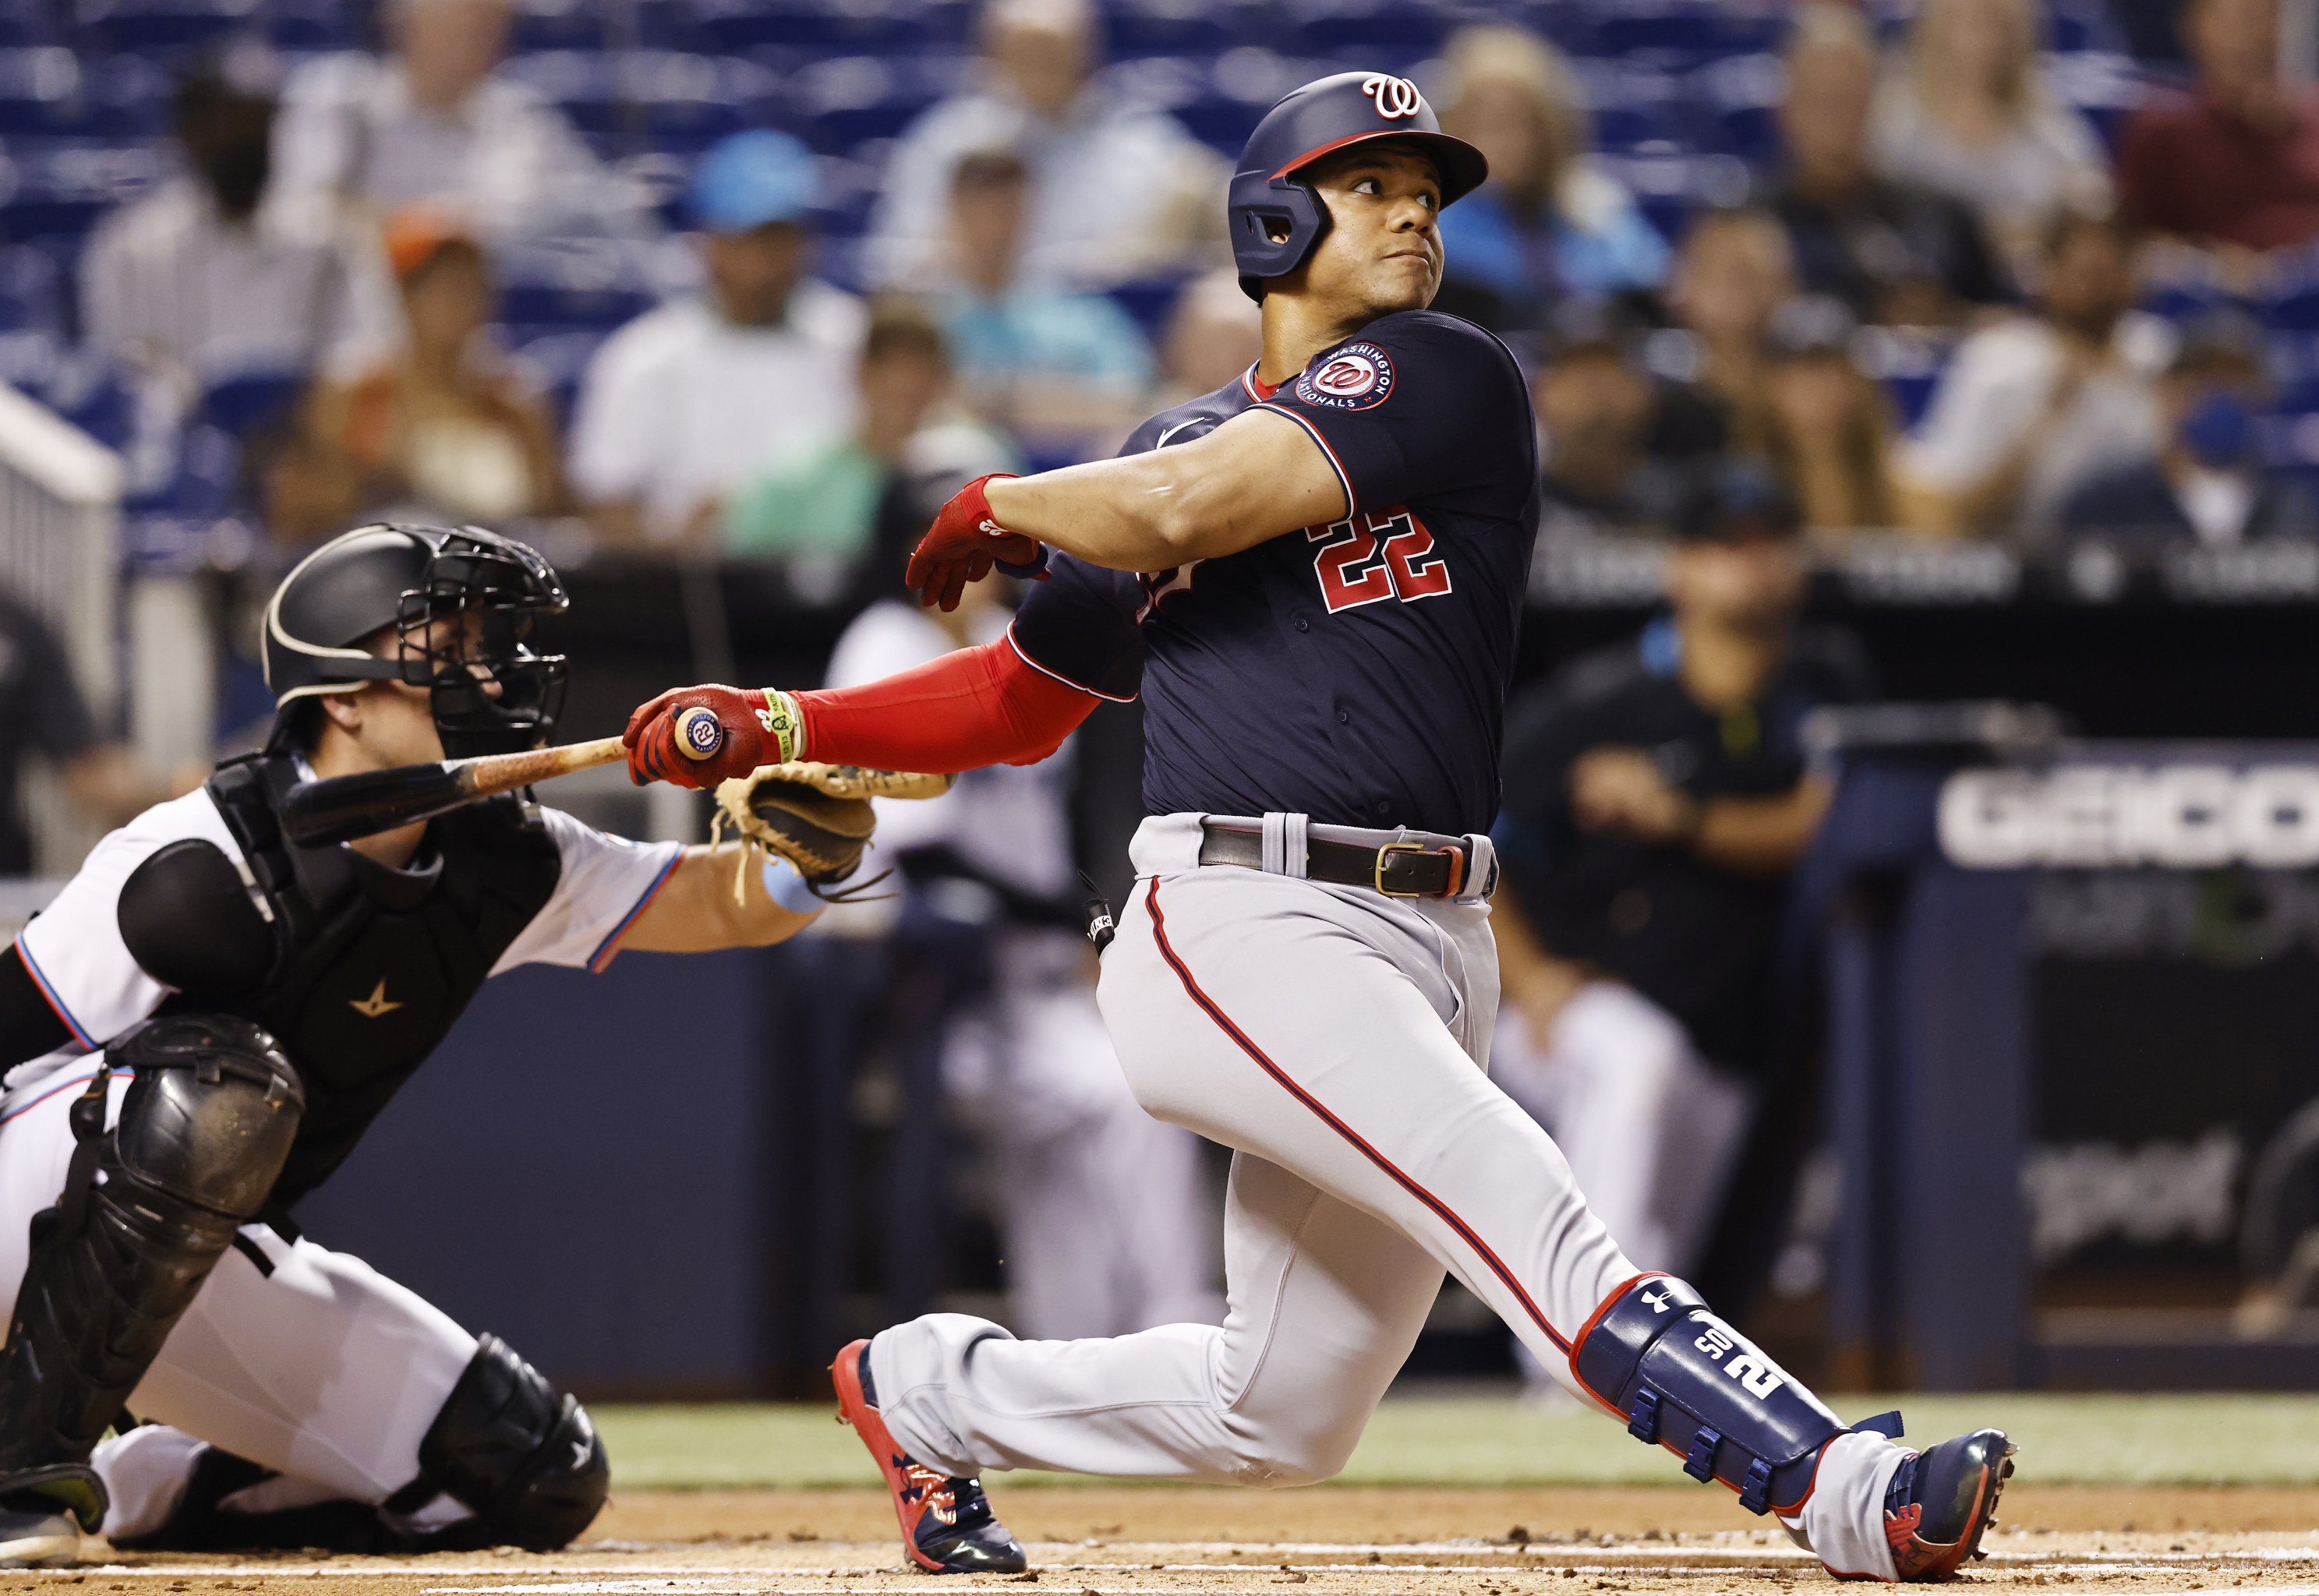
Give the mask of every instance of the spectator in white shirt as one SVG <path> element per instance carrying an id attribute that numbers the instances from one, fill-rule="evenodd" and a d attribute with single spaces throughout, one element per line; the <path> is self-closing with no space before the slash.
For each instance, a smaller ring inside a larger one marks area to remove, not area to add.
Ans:
<path id="1" fill-rule="evenodd" d="M 2134 239 L 2116 218 L 2077 215 L 2058 221 L 2048 234 L 2037 311 L 2008 317 L 1969 336 L 1958 347 L 1916 437 L 1905 445 L 1899 464 L 1902 517 L 1918 528 L 1951 537 L 2008 534 L 2033 542 L 2052 532 L 2060 506 L 2078 486 L 2114 466 L 2157 453 L 2163 431 L 2155 383 L 2171 353 L 2172 339 L 2164 324 L 2133 310 L 2138 293 Z"/>
<path id="2" fill-rule="evenodd" d="M 275 104 L 269 93 L 205 70 L 185 78 L 176 95 L 176 130 L 187 168 L 104 220 L 91 240 L 82 270 L 83 320 L 89 341 L 149 383 L 169 416 L 186 414 L 207 389 L 230 378 L 342 376 L 391 356 L 401 343 L 402 320 L 375 238 L 343 224 L 329 209 L 297 205 L 271 192 L 268 147 Z"/>
<path id="3" fill-rule="evenodd" d="M 276 171 L 286 193 L 335 197 L 379 216 L 423 203 L 492 244 L 524 237 L 634 231 L 649 227 L 642 199 L 633 186 L 600 164 L 558 111 L 528 87 L 495 73 L 509 28 L 509 0 L 388 0 L 384 9 L 393 55 L 338 54 L 313 60 L 291 77 L 274 144 Z"/>
<path id="4" fill-rule="evenodd" d="M 713 544 L 726 501 L 769 463 L 846 435 L 856 422 L 858 356 L 869 318 L 859 300 L 807 275 L 810 217 L 818 192 L 813 156 L 798 140 L 756 130 L 731 136 L 707 152 L 694 174 L 687 203 L 708 278 L 704 293 L 659 307 L 621 329 L 599 350 L 582 383 L 570 451 L 569 476 L 601 533 L 617 541 L 670 547 Z"/>
<path id="5" fill-rule="evenodd" d="M 889 163 L 865 258 L 881 285 L 928 290 L 951 284 L 944 234 L 954 167 L 969 153 L 1002 148 L 1019 152 L 1030 170 L 1029 221 L 1019 273 L 1024 282 L 1100 286 L 1173 268 L 1221 241 L 1222 212 L 1214 202 L 1226 177 L 1223 162 L 1166 113 L 1139 102 L 1122 86 L 1091 78 L 1097 60 L 1096 17 L 1086 0 L 991 0 L 982 16 L 983 79 L 979 85 L 932 108 L 904 134 Z"/>

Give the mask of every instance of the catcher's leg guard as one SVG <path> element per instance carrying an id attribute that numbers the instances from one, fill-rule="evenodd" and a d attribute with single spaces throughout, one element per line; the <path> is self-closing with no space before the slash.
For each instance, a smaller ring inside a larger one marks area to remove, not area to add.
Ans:
<path id="1" fill-rule="evenodd" d="M 1701 1482 L 1716 1478 L 1735 1489 L 1750 1512 L 1793 1515 L 1809 1497 L 1822 1449 L 1847 1430 L 1836 1415 L 1746 1338 L 1707 1310 L 1698 1294 L 1679 1279 L 1663 1276 L 1637 1279 L 1609 1302 L 1574 1345 L 1573 1369 L 1585 1388 L 1627 1418 L 1629 1433 L 1683 1456 L 1685 1472 Z M 1861 1427 L 1887 1429 L 1886 1419 Z"/>
<path id="2" fill-rule="evenodd" d="M 296 1071 L 271 1037 L 246 1020 L 175 1015 L 149 1022 L 118 1041 L 71 1116 L 77 1144 L 59 1204 L 34 1219 L 34 1243 L 0 1362 L 0 1477 L 63 1465 L 79 1475 L 98 1438 L 115 1418 L 238 1229 L 263 1207 L 293 1141 L 305 1102 Z M 113 1132 L 103 1132 L 111 1069 L 135 1071 Z"/>
<path id="3" fill-rule="evenodd" d="M 465 1549 L 507 1544 L 539 1553 L 561 1548 L 584 1530 L 600 1510 L 609 1492 L 609 1461 L 592 1423 L 573 1397 L 560 1393 L 498 1337 L 486 1334 L 420 1447 L 420 1475 L 384 1504 L 390 1511 L 414 1512 L 442 1493 L 471 1509 L 475 1516 L 419 1537 L 429 1549 Z"/>

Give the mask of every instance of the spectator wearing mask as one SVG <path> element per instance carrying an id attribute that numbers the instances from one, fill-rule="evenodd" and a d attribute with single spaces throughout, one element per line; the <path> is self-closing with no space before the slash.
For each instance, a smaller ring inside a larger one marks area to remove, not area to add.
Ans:
<path id="1" fill-rule="evenodd" d="M 1583 88 L 1566 59 L 1548 43 L 1523 28 L 1493 24 L 1466 28 L 1451 38 L 1443 57 L 1442 127 L 1479 147 L 1489 162 L 1490 181 L 1440 221 L 1446 261 L 1443 296 L 1435 305 L 1499 329 L 1541 327 L 1553 306 L 1571 296 L 1608 299 L 1656 288 L 1666 272 L 1669 251 L 1622 185 L 1591 158 L 1591 136 Z"/>
<path id="2" fill-rule="evenodd" d="M 968 154 L 1001 148 L 1018 151 L 1028 167 L 1027 226 L 1018 272 L 1026 283 L 1098 286 L 1178 267 L 1193 255 L 1210 252 L 1222 237 L 1214 197 L 1226 181 L 1223 163 L 1170 116 L 1117 86 L 1096 82 L 1098 18 L 1090 0 L 989 0 L 981 16 L 981 78 L 972 89 L 934 106 L 906 131 L 889 158 L 864 258 L 883 285 L 932 290 L 954 281 L 944 230 L 956 167 Z"/>
<path id="3" fill-rule="evenodd" d="M 291 77 L 274 141 L 275 168 L 284 193 L 305 200 L 337 201 L 375 218 L 422 204 L 451 217 L 470 233 L 491 243 L 546 234 L 630 231 L 648 226 L 643 197 L 598 161 L 559 112 L 530 88 L 496 72 L 510 26 L 509 0 L 387 0 L 382 10 L 391 54 L 343 53 L 317 59 Z"/>
<path id="4" fill-rule="evenodd" d="M 203 70 L 181 80 L 175 97 L 175 131 L 186 169 L 106 218 L 90 241 L 81 269 L 84 328 L 92 345 L 131 367 L 159 393 L 172 416 L 188 413 L 204 391 L 225 380 L 255 375 L 301 379 L 318 371 L 343 377 L 390 356 L 402 340 L 401 317 L 386 267 L 374 238 L 341 223 L 329 209 L 285 203 L 270 192 L 270 138 L 276 107 L 268 89 L 237 82 L 230 71 Z"/>
<path id="5" fill-rule="evenodd" d="M 1235 271 L 1219 268 L 1187 284 L 1172 308 L 1157 351 L 1162 386 L 1148 405 L 1164 409 L 1211 392 L 1233 382 L 1258 361 L 1261 353 L 1260 313 L 1241 288 Z"/>
<path id="6" fill-rule="evenodd" d="M 2061 505 L 2077 487 L 2111 467 L 2155 454 L 2163 437 L 2155 380 L 2170 352 L 2165 326 L 2133 310 L 2138 295 L 2135 239 L 2115 217 L 2067 216 L 2049 230 L 2037 308 L 1984 328 L 1963 339 L 1941 380 L 1917 434 L 1901 450 L 1898 471 L 1901 515 L 1911 526 L 1943 536 L 1972 536 L 2004 532 L 2032 543 L 2051 531 Z"/>
<path id="7" fill-rule="evenodd" d="M 925 531 L 914 495 L 894 496 L 898 475 L 908 469 L 911 448 L 946 392 L 951 377 L 947 352 L 939 327 L 915 305 L 897 302 L 873 309 L 857 367 L 861 419 L 852 432 L 781 457 L 766 466 L 732 501 L 725 526 L 726 548 L 741 556 L 777 558 L 826 569 L 833 575 L 855 564 L 882 541 L 898 546 Z"/>
<path id="8" fill-rule="evenodd" d="M 1505 874 L 1495 916 L 1506 1008 L 1493 1051 L 1492 1076 L 1544 1122 L 1571 1160 L 1575 1178 L 1638 1267 L 1682 1273 L 1697 1266 L 1770 1059 L 1773 964 L 1787 874 L 1812 843 L 1834 796 L 1831 782 L 1810 768 L 1800 735 L 1810 710 L 1869 696 L 1865 665 L 1846 636 L 1797 628 L 1805 584 L 1795 507 L 1763 471 L 1729 464 L 1704 476 L 1687 507 L 1666 570 L 1670 613 L 1634 640 L 1579 660 L 1509 707 L 1503 807 L 1494 833 Z"/>
<path id="9" fill-rule="evenodd" d="M 1972 211 L 1959 201 L 1924 187 L 1880 176 L 1871 165 L 1870 114 L 1879 67 L 1869 25 L 1855 9 L 1816 1 L 1799 9 L 1786 59 L 1787 85 L 1778 118 L 1783 166 L 1764 201 L 1789 231 L 1798 275 L 1805 289 L 1843 299 L 1863 321 L 1890 325 L 1944 325 L 1956 322 L 1971 307 L 2001 302 L 2009 286 Z"/>
<path id="10" fill-rule="evenodd" d="M 2194 67 L 2195 81 L 2189 95 L 2167 95 L 2139 112 L 2128 125 L 2119 153 L 2120 184 L 2127 204 L 2146 226 L 2199 244 L 2240 251 L 2263 251 L 2302 245 L 2319 236 L 2319 98 L 2281 78 L 2278 0 L 2188 0 L 2179 14 L 2178 30 Z"/>
<path id="11" fill-rule="evenodd" d="M 2181 348 L 2158 386 L 2166 441 L 2159 453 L 2098 474 L 2070 495 L 2059 516 L 2064 532 L 2118 534 L 2131 539 L 2226 546 L 2265 538 L 2319 537 L 2319 509 L 2299 481 L 2264 465 L 2258 450 L 2257 420 L 2272 399 L 2263 374 L 2260 330 L 2239 317 L 2224 311 L 2186 328 Z"/>
<path id="12" fill-rule="evenodd" d="M 446 219 L 420 210 L 396 217 L 386 230 L 388 250 L 401 285 L 410 347 L 402 359 L 347 385 L 327 385 L 313 398 L 311 428 L 320 454 L 338 480 L 337 513 L 293 530 L 319 536 L 367 510 L 409 508 L 430 521 L 495 523 L 560 510 L 564 497 L 551 420 L 542 399 L 493 356 L 481 334 L 493 320 L 494 291 L 483 248 Z"/>
<path id="13" fill-rule="evenodd" d="M 963 156 L 952 172 L 950 228 L 955 285 L 934 296 L 964 392 L 979 414 L 1009 430 L 1035 453 L 1077 458 L 1110 451 L 1149 408 L 1145 398 L 1155 378 L 1151 353 L 1136 323 L 1109 298 L 1026 281 L 1020 273 L 1030 198 L 1028 167 L 1012 150 L 988 150 Z"/>
<path id="14" fill-rule="evenodd" d="M 706 546 L 715 542 L 729 500 L 775 458 L 804 453 L 851 434 L 859 415 L 856 372 L 869 313 L 859 300 L 808 275 L 809 220 L 819 192 L 813 157 L 788 135 L 757 130 L 730 136 L 702 156 L 686 199 L 707 279 L 702 293 L 654 309 L 613 334 L 591 361 L 582 384 L 570 446 L 569 468 L 573 485 L 600 532 L 618 543 L 662 547 Z"/>
<path id="15" fill-rule="evenodd" d="M 1903 58 L 1878 93 L 1872 122 L 1872 164 L 1882 176 L 1951 196 L 1974 209 L 1989 235 L 2017 266 L 2026 266 L 2053 217 L 2064 211 L 2108 210 L 2112 201 L 2106 151 L 2088 119 L 2053 96 L 2039 66 L 2037 0 L 1926 0 L 1915 14 Z"/>
<path id="16" fill-rule="evenodd" d="M 1663 532 L 1671 522 L 1688 474 L 1725 446 L 1727 433 L 1718 414 L 1644 370 L 1632 356 L 1631 342 L 1615 318 L 1590 307 L 1574 306 L 1558 318 L 1549 356 L 1531 384 L 1542 439 L 1542 537 L 1551 540 Z"/>

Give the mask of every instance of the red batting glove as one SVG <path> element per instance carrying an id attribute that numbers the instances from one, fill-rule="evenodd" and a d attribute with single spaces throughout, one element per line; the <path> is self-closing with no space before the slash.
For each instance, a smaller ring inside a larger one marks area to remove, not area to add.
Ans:
<path id="1" fill-rule="evenodd" d="M 743 690 L 712 684 L 671 690 L 636 709 L 622 735 L 632 783 L 641 786 L 658 780 L 701 790 L 793 756 L 800 729 L 792 700 L 770 690 Z M 700 707 L 713 711 L 725 734 L 722 745 L 710 756 L 695 760 L 677 746 L 676 719 L 681 711 Z"/>
<path id="2" fill-rule="evenodd" d="M 1006 530 L 993 518 L 987 497 L 987 484 L 1014 473 L 988 473 L 967 484 L 946 502 L 909 559 L 905 583 L 918 593 L 922 605 L 954 610 L 967 584 L 985 578 L 995 564 L 1019 577 L 1044 577 L 1046 549 L 1035 538 Z"/>

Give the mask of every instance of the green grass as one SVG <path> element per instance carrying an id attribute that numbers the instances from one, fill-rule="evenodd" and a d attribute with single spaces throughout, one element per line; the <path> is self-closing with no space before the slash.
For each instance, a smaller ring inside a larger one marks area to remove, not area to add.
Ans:
<path id="1" fill-rule="evenodd" d="M 1900 1406 L 1917 1445 L 1978 1425 L 2000 1424 L 2020 1442 L 2025 1483 L 2319 1485 L 2319 1395 L 1993 1395 L 1839 1399 L 1836 1405 L 1850 1420 Z M 1512 1485 L 1689 1485 L 1674 1459 L 1634 1442 L 1611 1420 L 1585 1413 L 1541 1414 L 1510 1398 L 1465 1395 L 1392 1400 L 1379 1411 L 1340 1483 L 1350 1484 Z M 723 1404 L 697 1406 L 610 1405 L 593 1409 L 623 1485 L 632 1488 L 820 1487 L 875 1484 L 871 1463 L 827 1405 Z M 1081 1477 L 1022 1474 L 1007 1483 L 1090 1483 Z"/>

